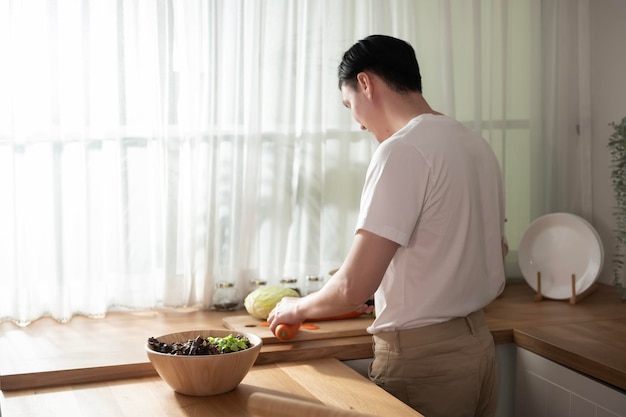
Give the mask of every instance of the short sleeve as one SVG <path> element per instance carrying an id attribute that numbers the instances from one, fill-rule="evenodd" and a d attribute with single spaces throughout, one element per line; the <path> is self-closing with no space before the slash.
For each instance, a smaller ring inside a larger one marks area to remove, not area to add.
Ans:
<path id="1" fill-rule="evenodd" d="M 424 157 L 416 148 L 402 141 L 396 140 L 388 140 L 380 145 L 373 156 L 368 169 L 362 194 L 360 212 L 356 230 L 366 230 L 393 241 L 403 246 L 407 246 L 420 215 L 423 206 L 429 179 L 429 167 Z"/>

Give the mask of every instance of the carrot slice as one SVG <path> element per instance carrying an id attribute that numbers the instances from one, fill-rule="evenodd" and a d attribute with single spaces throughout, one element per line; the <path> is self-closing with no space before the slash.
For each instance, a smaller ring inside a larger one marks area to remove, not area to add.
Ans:
<path id="1" fill-rule="evenodd" d="M 344 314 L 324 318 L 306 319 L 305 322 L 298 326 L 298 330 L 300 328 L 308 330 L 316 330 L 320 327 L 310 323 L 315 322 L 337 320 L 350 319 L 359 317 L 364 314 L 359 312 L 355 311 Z M 267 321 L 259 322 L 259 326 L 264 327 L 269 327 L 269 323 Z M 284 334 L 292 334 L 292 329 L 291 331 Z M 297 326 L 295 325 L 285 325 L 288 326 Z M 278 325 L 276 330 L 278 331 Z"/>

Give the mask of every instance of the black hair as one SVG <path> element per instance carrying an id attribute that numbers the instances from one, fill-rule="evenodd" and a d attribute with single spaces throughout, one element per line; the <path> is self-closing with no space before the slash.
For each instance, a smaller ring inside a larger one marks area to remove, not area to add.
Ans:
<path id="1" fill-rule="evenodd" d="M 404 92 L 415 91 L 422 92 L 421 75 L 414 49 L 410 44 L 400 39 L 385 35 L 370 35 L 356 43 L 344 53 L 343 57 L 338 69 L 339 89 L 345 84 L 355 89 L 357 82 L 356 78 L 359 73 L 365 71 L 371 71 L 383 79 L 395 91 Z"/>

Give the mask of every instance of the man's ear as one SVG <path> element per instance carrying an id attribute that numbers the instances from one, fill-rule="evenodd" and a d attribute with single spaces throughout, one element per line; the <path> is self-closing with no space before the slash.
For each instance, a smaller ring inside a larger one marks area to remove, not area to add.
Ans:
<path id="1" fill-rule="evenodd" d="M 357 82 L 359 86 L 365 95 L 369 98 L 371 97 L 372 89 L 372 79 L 368 73 L 366 72 L 361 72 L 357 74 Z"/>

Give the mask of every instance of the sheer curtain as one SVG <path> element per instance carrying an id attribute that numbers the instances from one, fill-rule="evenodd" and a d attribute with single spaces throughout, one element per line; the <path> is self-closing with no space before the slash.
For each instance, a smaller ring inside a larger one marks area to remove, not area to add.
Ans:
<path id="1" fill-rule="evenodd" d="M 353 122 L 341 103 L 335 71 L 344 49 L 370 33 L 384 33 L 404 38 L 414 45 L 422 68 L 426 97 L 433 106 L 484 133 L 496 151 L 506 174 L 509 238 L 514 249 L 521 233 L 534 217 L 557 208 L 585 213 L 587 165 L 576 165 L 576 177 L 569 175 L 572 164 L 584 160 L 588 144 L 584 88 L 585 66 L 584 35 L 576 30 L 584 21 L 585 1 L 508 2 L 504 0 L 445 1 L 399 0 L 264 0 L 163 1 L 11 0 L 0 3 L 0 248 L 0 318 L 24 325 L 46 315 L 64 322 L 77 314 L 99 317 L 114 309 L 190 306 L 211 307 L 214 284 L 219 280 L 233 281 L 242 299 L 252 278 L 276 284 L 284 277 L 324 276 L 340 264 L 351 242 L 362 182 L 375 142 Z M 577 73 L 572 75 L 570 63 L 577 63 Z M 576 123 L 583 134 L 574 136 Z"/>

